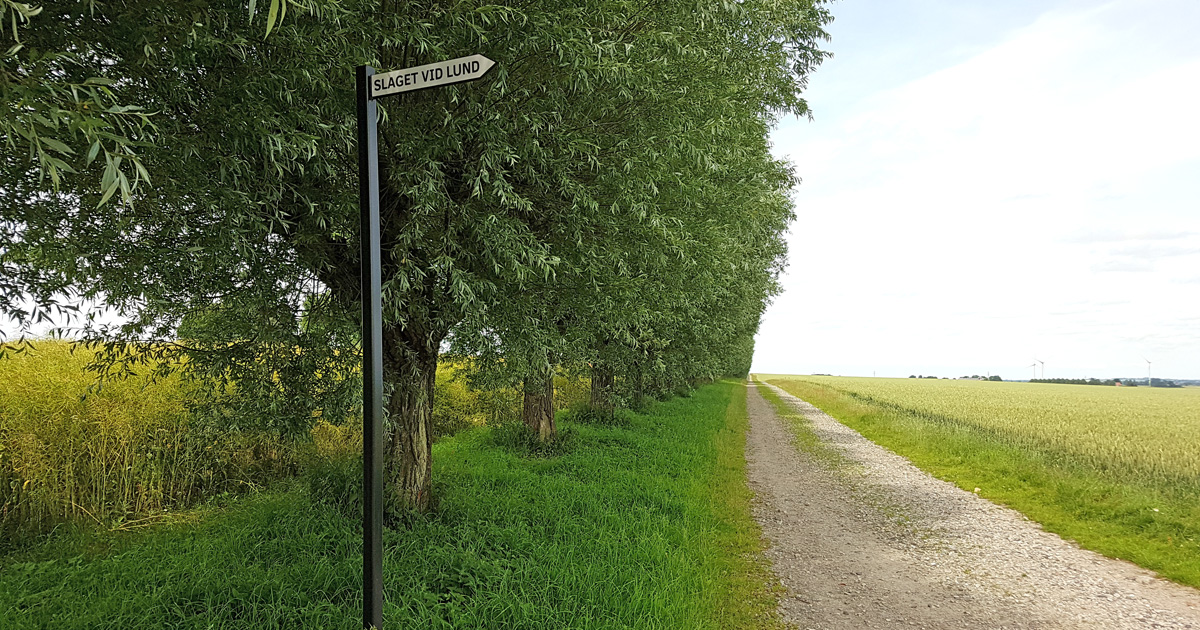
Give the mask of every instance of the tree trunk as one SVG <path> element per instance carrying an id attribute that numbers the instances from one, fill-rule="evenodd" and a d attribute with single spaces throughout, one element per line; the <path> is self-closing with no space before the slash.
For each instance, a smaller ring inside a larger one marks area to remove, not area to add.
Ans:
<path id="1" fill-rule="evenodd" d="M 387 420 L 385 431 L 385 503 L 391 510 L 427 512 L 431 506 L 431 427 L 433 396 L 440 339 L 417 340 L 407 331 L 395 327 L 384 330 L 384 379 L 389 396 L 386 402 Z"/>
<path id="2" fill-rule="evenodd" d="M 525 379 L 524 392 L 523 418 L 527 426 L 538 435 L 539 441 L 544 442 L 556 436 L 556 428 L 554 416 L 554 388 L 553 371 L 539 376 L 532 376 Z"/>
<path id="3" fill-rule="evenodd" d="M 655 397 L 662 401 L 669 398 L 670 385 L 669 380 L 665 375 L 660 372 L 653 377 L 653 389 Z"/>
<path id="4" fill-rule="evenodd" d="M 645 409 L 645 380 L 643 367 L 640 361 L 632 365 L 633 383 L 633 403 L 632 401 L 633 408 L 640 411 Z"/>
<path id="5" fill-rule="evenodd" d="M 591 397 L 590 404 L 593 410 L 607 418 L 611 419 L 614 411 L 613 393 L 615 378 L 610 366 L 597 362 L 592 364 L 591 375 Z"/>

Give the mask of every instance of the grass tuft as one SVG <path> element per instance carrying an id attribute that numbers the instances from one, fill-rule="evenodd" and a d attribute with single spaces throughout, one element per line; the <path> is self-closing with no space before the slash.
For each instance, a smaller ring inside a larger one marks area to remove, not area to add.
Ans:
<path id="1" fill-rule="evenodd" d="M 793 408 L 769 386 L 761 383 L 759 391 L 789 428 L 795 445 L 801 451 L 824 464 L 830 470 L 836 472 L 844 472 L 853 464 L 848 458 L 835 448 L 822 441 L 813 429 L 811 422 Z"/>
<path id="2" fill-rule="evenodd" d="M 628 427 L 632 425 L 633 411 L 626 409 L 605 410 L 594 407 L 587 401 L 580 401 L 570 406 L 568 412 L 571 420 L 578 423 L 600 426 L 619 427 Z"/>
<path id="3" fill-rule="evenodd" d="M 570 453 L 576 445 L 577 432 L 571 426 L 559 427 L 555 435 L 545 441 L 540 440 L 538 434 L 522 422 L 506 422 L 492 428 L 491 435 L 494 444 L 518 455 L 526 457 L 554 457 Z"/>

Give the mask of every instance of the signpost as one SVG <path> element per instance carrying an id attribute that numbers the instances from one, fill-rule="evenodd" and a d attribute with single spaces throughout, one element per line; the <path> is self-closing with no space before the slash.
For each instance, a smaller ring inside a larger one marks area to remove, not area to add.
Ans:
<path id="1" fill-rule="evenodd" d="M 382 401 L 383 385 L 382 342 L 379 164 L 376 99 L 384 96 L 478 79 L 486 74 L 495 63 L 480 54 L 379 74 L 368 66 L 357 66 L 356 71 L 357 113 L 360 190 L 360 238 L 363 364 L 363 508 L 363 628 L 382 629 L 382 611 L 383 447 L 384 443 Z"/>
<path id="2" fill-rule="evenodd" d="M 371 82 L 371 99 L 394 94 L 473 80 L 482 77 L 495 63 L 491 60 L 479 54 L 471 56 L 373 75 Z"/>

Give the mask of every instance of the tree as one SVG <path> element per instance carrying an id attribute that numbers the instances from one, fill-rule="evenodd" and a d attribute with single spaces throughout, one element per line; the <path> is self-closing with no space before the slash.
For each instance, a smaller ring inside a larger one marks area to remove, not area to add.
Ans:
<path id="1" fill-rule="evenodd" d="M 751 2 L 700 8 L 682 2 L 649 7 L 614 1 L 426 4 L 306 0 L 266 36 L 241 1 L 95 3 L 83 0 L 49 4 L 18 28 L 25 46 L 4 59 L 3 125 L 14 129 L 45 101 L 25 101 L 21 91 L 51 78 L 61 86 L 90 86 L 98 96 L 57 106 L 63 111 L 83 110 L 84 101 L 104 105 L 104 115 L 80 115 L 121 132 L 97 136 L 106 157 L 67 168 L 42 158 L 82 153 L 68 144 L 6 156 L 0 204 L 4 290 L 31 295 L 32 302 L 0 301 L 4 313 L 25 320 L 66 296 L 109 303 L 130 319 L 118 329 L 91 327 L 86 333 L 105 342 L 110 366 L 122 366 L 135 357 L 187 357 L 186 367 L 207 383 L 254 383 L 267 421 L 294 432 L 338 403 L 280 404 L 302 389 L 273 385 L 321 365 L 345 378 L 357 358 L 358 251 L 352 66 L 365 63 L 389 70 L 474 52 L 499 62 L 488 77 L 476 83 L 408 94 L 381 103 L 381 184 L 388 489 L 394 508 L 424 510 L 430 505 L 431 400 L 439 350 L 452 331 L 501 339 L 506 357 L 515 356 L 519 309 L 504 308 L 559 273 L 573 236 L 610 231 L 635 214 L 647 228 L 684 234 L 705 215 L 693 205 L 665 206 L 647 194 L 672 159 L 706 165 L 711 149 L 704 132 L 757 120 L 761 131 L 773 111 L 805 111 L 798 92 L 823 53 L 816 47 L 829 16 L 820 3 Z M 556 330 L 555 311 L 575 303 L 562 299 L 533 310 L 547 340 L 526 343 L 527 357 L 546 357 L 566 333 Z M 659 116 L 660 130 L 685 137 L 625 136 L 640 117 Z M 576 254 L 584 270 L 562 276 L 585 280 L 600 264 Z M 668 159 L 654 154 L 653 144 L 677 142 Z M 195 324 L 188 340 L 176 334 L 185 319 Z M 710 114 L 688 122 L 696 102 Z M 74 142 L 96 144 L 83 126 Z M 668 256 L 668 250 L 639 252 L 646 258 Z M 581 318 L 613 314 L 615 306 Z M 689 208 L 688 222 L 672 213 Z"/>

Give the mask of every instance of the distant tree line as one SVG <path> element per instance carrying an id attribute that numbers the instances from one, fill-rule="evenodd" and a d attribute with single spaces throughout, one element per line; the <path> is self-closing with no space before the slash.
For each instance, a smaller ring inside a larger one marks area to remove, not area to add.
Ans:
<path id="1" fill-rule="evenodd" d="M 1068 384 L 1077 385 L 1090 385 L 1113 386 L 1123 384 L 1120 379 L 1097 379 L 1093 378 L 1083 379 L 1073 379 L 1056 378 L 1052 379 L 1032 379 L 1028 382 L 1035 383 Z"/>
<path id="2" fill-rule="evenodd" d="M 1126 386 L 1131 387 L 1136 387 L 1140 385 L 1135 379 L 1097 379 L 1093 378 L 1083 379 L 1070 379 L 1056 378 L 1054 379 L 1032 379 L 1028 382 L 1035 383 L 1070 384 L 1077 385 Z M 1175 388 L 1182 386 L 1171 380 L 1154 378 L 1151 387 Z"/>
<path id="3" fill-rule="evenodd" d="M 998 381 L 1002 381 L 1001 377 L 994 375 L 986 377 L 975 375 L 967 376 L 958 377 L 962 380 L 975 380 Z M 931 375 L 930 376 L 922 375 L 911 375 L 907 378 L 922 379 L 938 379 L 939 377 Z M 940 377 L 944 379 L 948 377 Z"/>

